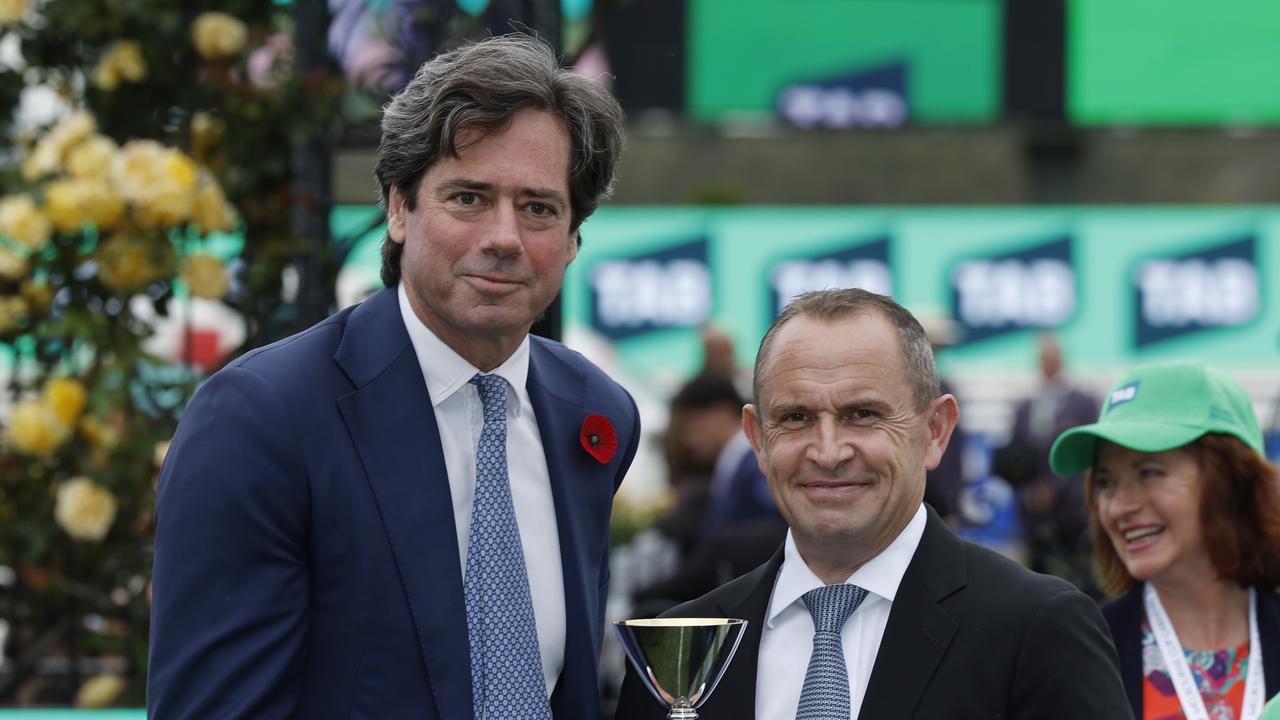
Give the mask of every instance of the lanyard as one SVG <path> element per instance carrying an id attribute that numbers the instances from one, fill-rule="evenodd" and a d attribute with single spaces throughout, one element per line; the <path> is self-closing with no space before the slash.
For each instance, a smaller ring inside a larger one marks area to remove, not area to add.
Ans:
<path id="1" fill-rule="evenodd" d="M 1144 592 L 1144 602 L 1149 623 L 1183 711 L 1187 720 L 1211 720 L 1196 685 L 1177 634 L 1153 586 L 1147 583 Z M 1250 588 L 1249 615 L 1249 650 L 1247 674 L 1241 720 L 1256 720 L 1261 713 L 1265 698 L 1261 648 L 1256 617 L 1256 591 Z"/>

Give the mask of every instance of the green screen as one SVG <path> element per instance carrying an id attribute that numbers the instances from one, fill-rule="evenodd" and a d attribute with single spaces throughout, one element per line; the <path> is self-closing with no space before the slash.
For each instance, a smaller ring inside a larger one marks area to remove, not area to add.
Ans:
<path id="1" fill-rule="evenodd" d="M 690 3 L 688 109 L 695 118 L 714 121 L 727 113 L 772 113 L 775 94 L 787 84 L 863 69 L 896 60 L 905 60 L 908 66 L 908 96 L 913 121 L 978 123 L 994 120 L 999 108 L 1000 10 L 997 0 L 793 0 L 784 4 L 771 0 L 695 0 Z"/>
<path id="2" fill-rule="evenodd" d="M 1068 105 L 1072 121 L 1082 124 L 1196 125 L 1201 124 L 1273 124 L 1280 121 L 1280 7 L 1275 0 L 1234 0 L 1170 2 L 1163 0 L 1072 0 L 1068 5 Z"/>

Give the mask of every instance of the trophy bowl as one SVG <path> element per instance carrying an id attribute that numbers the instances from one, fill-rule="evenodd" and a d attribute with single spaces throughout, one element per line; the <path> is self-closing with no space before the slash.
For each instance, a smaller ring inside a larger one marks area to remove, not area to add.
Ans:
<path id="1" fill-rule="evenodd" d="M 726 669 L 741 640 L 747 621 L 740 619 L 714 618 L 670 618 L 666 619 L 642 619 L 617 621 L 615 625 L 625 652 L 641 680 L 657 700 L 669 709 L 668 718 L 672 720 L 693 720 L 698 717 L 696 710 L 708 699 Z"/>

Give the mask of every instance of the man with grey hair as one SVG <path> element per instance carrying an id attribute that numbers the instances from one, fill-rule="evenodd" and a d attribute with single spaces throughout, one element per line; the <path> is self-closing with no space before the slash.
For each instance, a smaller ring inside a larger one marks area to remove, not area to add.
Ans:
<path id="1" fill-rule="evenodd" d="M 547 45 L 528 37 L 507 35 L 460 48 L 428 61 L 386 108 L 376 173 L 388 217 L 380 293 L 300 334 L 250 353 L 216 374 L 197 394 L 180 425 L 159 479 L 148 705 L 152 717 L 596 719 L 599 715 L 597 670 L 608 578 L 608 528 L 612 498 L 638 447 L 639 422 L 635 404 L 622 388 L 577 354 L 528 332 L 552 301 L 579 246 L 578 228 L 610 188 L 622 138 L 621 109 L 601 87 L 562 69 Z"/>
<path id="2" fill-rule="evenodd" d="M 1025 720 L 1132 717 L 1118 672 L 1116 654 L 1100 612 L 1091 599 L 1060 579 L 1035 574 L 1001 556 L 960 539 L 922 502 L 926 471 L 938 464 L 959 416 L 954 397 L 940 393 L 930 342 L 914 317 L 890 298 L 851 288 L 804 294 L 784 310 L 764 336 L 754 370 L 754 401 L 743 410 L 743 426 L 789 529 L 784 545 L 766 565 L 666 614 L 675 617 L 738 617 L 749 621 L 735 659 L 698 716 L 709 720 L 747 718 L 807 720 L 977 718 Z M 665 715 L 631 672 L 624 684 L 617 719 L 659 718 Z"/>

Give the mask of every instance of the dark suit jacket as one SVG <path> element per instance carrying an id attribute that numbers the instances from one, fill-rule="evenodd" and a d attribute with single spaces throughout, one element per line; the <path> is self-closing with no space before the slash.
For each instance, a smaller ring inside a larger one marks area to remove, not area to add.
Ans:
<path id="1" fill-rule="evenodd" d="M 213 376 L 194 398 L 177 431 L 159 481 L 148 703 L 154 718 L 470 718 L 472 699 L 467 628 L 453 509 L 435 417 L 417 357 L 402 321 L 395 289 L 388 289 L 302 333 L 248 354 Z M 539 427 L 552 487 L 561 550 L 567 623 L 564 668 L 551 702 L 556 718 L 595 719 L 599 714 L 597 674 L 608 573 L 608 527 L 612 497 L 636 451 L 640 428 L 635 405 L 625 391 L 587 361 L 556 343 L 533 337 L 527 387 Z M 580 447 L 580 427 L 592 412 L 607 416 L 616 428 L 620 447 L 609 463 L 601 464 Z"/>
<path id="2" fill-rule="evenodd" d="M 1119 676 L 1115 652 L 1096 604 L 1062 580 L 1033 573 L 994 552 L 960 539 L 930 509 L 924 536 L 904 576 L 892 608 L 859 715 L 864 720 L 1132 720 Z M 737 720 L 755 716 L 756 673 L 762 625 L 782 556 L 780 550 L 769 563 L 697 600 L 675 608 L 667 615 L 738 617 L 750 621 L 743 640 L 721 682 L 699 713 L 706 720 Z M 620 697 L 618 720 L 665 717 L 658 704 L 629 671 Z"/>
<path id="3" fill-rule="evenodd" d="M 1141 628 L 1145 615 L 1143 596 L 1144 584 L 1139 584 L 1127 593 L 1104 606 L 1102 612 L 1110 628 L 1119 657 L 1121 677 L 1135 717 L 1142 718 L 1143 682 Z M 1280 596 L 1274 592 L 1259 590 L 1257 594 L 1257 614 L 1267 699 L 1280 694 Z"/>

